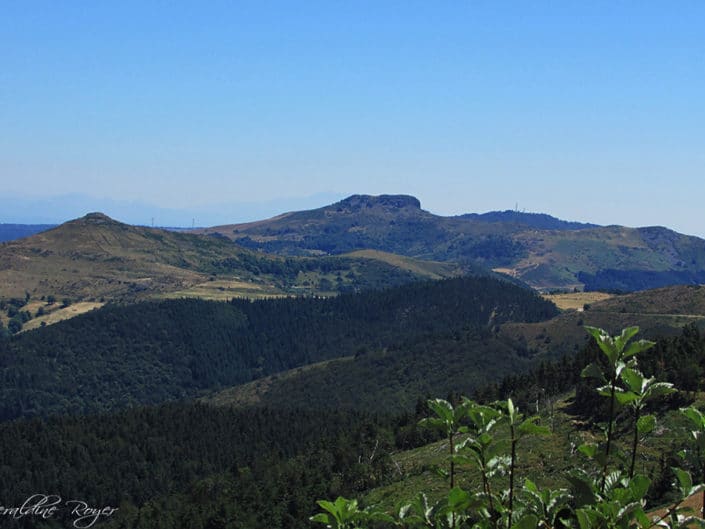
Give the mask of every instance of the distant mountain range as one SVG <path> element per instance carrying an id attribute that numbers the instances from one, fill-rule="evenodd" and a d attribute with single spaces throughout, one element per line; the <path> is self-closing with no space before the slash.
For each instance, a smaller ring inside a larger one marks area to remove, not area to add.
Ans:
<path id="1" fill-rule="evenodd" d="M 57 226 L 54 224 L 0 224 L 0 242 L 4 242 L 18 239 L 30 236 L 52 228 Z"/>
<path id="2" fill-rule="evenodd" d="M 180 227 L 207 226 L 232 222 L 239 222 L 271 216 L 283 211 L 312 208 L 342 198 L 342 194 L 332 193 L 319 193 L 308 196 L 283 198 L 257 201 L 230 201 L 204 206 L 194 205 L 187 207 L 162 207 L 139 200 L 123 200 L 90 196 L 78 193 L 48 197 L 0 196 L 0 223 L 31 224 L 50 224 L 57 225 L 71 219 L 78 218 L 91 211 L 100 211 L 114 219 L 134 225 Z"/>
<path id="3" fill-rule="evenodd" d="M 628 228 L 619 226 L 602 226 L 563 221 L 547 215 L 512 211 L 444 217 L 423 210 L 418 199 L 404 195 L 354 195 L 334 204 L 316 209 L 282 214 L 267 220 L 202 229 L 200 233 L 224 236 L 245 247 L 282 255 L 337 255 L 364 248 L 379 250 L 421 259 L 464 263 L 473 262 L 506 273 L 540 289 L 638 290 L 676 284 L 705 283 L 705 239 L 683 235 L 663 227 Z"/>
<path id="4" fill-rule="evenodd" d="M 336 203 L 316 209 L 286 213 L 264 220 L 177 232 L 130 226 L 100 215 L 90 215 L 30 237 L 51 225 L 0 225 L 0 239 L 26 237 L 0 247 L 0 275 L 7 279 L 0 295 L 56 290 L 59 295 L 114 298 L 136 293 L 177 292 L 213 297 L 215 287 L 229 293 L 267 295 L 297 292 L 337 291 L 343 287 L 357 288 L 361 285 L 350 279 L 348 263 L 335 273 L 310 277 L 290 275 L 302 264 L 289 266 L 286 280 L 275 269 L 268 277 L 255 275 L 256 268 L 243 272 L 238 259 L 294 264 L 293 258 L 311 259 L 341 257 L 392 269 L 421 277 L 446 277 L 465 271 L 495 270 L 542 290 L 567 289 L 634 291 L 671 285 L 705 283 L 705 240 L 660 227 L 631 228 L 564 221 L 546 214 L 508 211 L 445 217 L 423 210 L 418 199 L 405 195 L 354 195 Z M 369 270 L 356 275 L 364 284 L 386 284 L 360 279 L 370 275 Z M 232 282 L 244 280 L 251 283 L 239 291 Z M 224 268 L 214 263 L 231 263 Z M 370 276 L 381 277 L 377 270 Z"/>

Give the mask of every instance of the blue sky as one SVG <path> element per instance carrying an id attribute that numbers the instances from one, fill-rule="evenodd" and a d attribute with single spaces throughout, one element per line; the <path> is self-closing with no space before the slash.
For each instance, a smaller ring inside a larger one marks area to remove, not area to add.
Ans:
<path id="1" fill-rule="evenodd" d="M 0 173 L 3 197 L 38 197 L 80 193 L 100 199 L 141 202 L 169 209 L 205 208 L 212 204 L 301 201 L 301 197 L 390 193 L 416 194 L 425 209 L 444 214 L 515 208 L 546 212 L 566 219 L 630 225 L 663 225 L 705 237 L 705 35 L 705 2 L 440 1 L 341 1 L 259 2 L 3 2 L 0 20 Z"/>

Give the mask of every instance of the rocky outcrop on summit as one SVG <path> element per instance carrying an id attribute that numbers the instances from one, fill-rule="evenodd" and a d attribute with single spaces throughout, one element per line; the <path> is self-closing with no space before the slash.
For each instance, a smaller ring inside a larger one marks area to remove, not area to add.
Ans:
<path id="1" fill-rule="evenodd" d="M 406 208 L 417 210 L 421 210 L 421 202 L 415 197 L 407 195 L 381 195 L 377 196 L 365 195 L 353 195 L 328 207 L 338 209 L 336 210 L 346 209 L 357 212 L 364 209 L 379 208 L 394 210 L 398 210 Z"/>

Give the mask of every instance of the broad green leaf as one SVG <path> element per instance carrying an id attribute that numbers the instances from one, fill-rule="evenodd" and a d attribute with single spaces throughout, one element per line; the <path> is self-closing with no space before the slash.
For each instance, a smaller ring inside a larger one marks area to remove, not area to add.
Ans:
<path id="1" fill-rule="evenodd" d="M 634 518 L 642 529 L 646 529 L 652 527 L 653 524 L 642 508 L 638 508 L 632 514 Z"/>
<path id="2" fill-rule="evenodd" d="M 629 489 L 632 495 L 632 499 L 635 501 L 642 499 L 647 492 L 651 482 L 651 480 L 645 476 L 641 475 L 636 475 L 629 481 Z"/>
<path id="3" fill-rule="evenodd" d="M 466 510 L 473 504 L 471 495 L 466 491 L 458 487 L 456 487 L 449 491 L 448 500 L 448 507 L 454 512 L 458 513 Z"/>
<path id="4" fill-rule="evenodd" d="M 599 448 L 597 444 L 593 443 L 586 443 L 578 446 L 578 451 L 590 458 L 594 458 Z"/>
<path id="5" fill-rule="evenodd" d="M 618 403 L 622 405 L 627 405 L 634 402 L 638 400 L 639 396 L 631 391 L 615 391 L 615 397 Z"/>
<path id="6" fill-rule="evenodd" d="M 419 426 L 428 428 L 445 429 L 447 424 L 441 419 L 434 417 L 427 417 L 429 418 L 424 418 L 419 421 Z"/>
<path id="7" fill-rule="evenodd" d="M 705 415 L 698 409 L 692 406 L 686 408 L 682 408 L 680 411 L 687 417 L 691 420 L 696 429 L 701 430 L 705 430 Z"/>
<path id="8" fill-rule="evenodd" d="M 638 370 L 630 368 L 625 368 L 622 372 L 620 376 L 621 378 L 632 392 L 636 394 L 641 394 L 643 391 L 643 385 L 646 379 Z"/>
<path id="9" fill-rule="evenodd" d="M 623 369 L 629 365 L 633 365 L 634 361 L 629 361 L 628 365 L 625 360 L 654 345 L 654 342 L 643 340 L 631 343 L 627 348 L 627 343 L 639 332 L 639 327 L 630 327 L 623 329 L 620 335 L 613 337 L 602 329 L 586 326 L 585 329 L 595 340 L 601 350 L 606 356 L 614 375 L 618 376 Z"/>
<path id="10" fill-rule="evenodd" d="M 512 529 L 535 529 L 538 525 L 538 521 L 539 521 L 537 516 L 533 514 L 526 514 L 520 518 L 518 522 L 515 523 L 512 527 Z"/>
<path id="11" fill-rule="evenodd" d="M 621 334 L 614 339 L 615 344 L 617 349 L 621 352 L 629 341 L 639 332 L 639 326 L 632 326 L 626 328 L 622 330 Z"/>
<path id="12" fill-rule="evenodd" d="M 328 514 L 323 513 L 319 513 L 309 518 L 311 520 L 310 521 L 328 524 L 330 523 L 330 519 Z"/>
<path id="13" fill-rule="evenodd" d="M 655 382 L 648 387 L 649 396 L 655 397 L 674 393 L 677 391 L 673 388 L 673 384 L 665 382 Z"/>
<path id="14" fill-rule="evenodd" d="M 677 467 L 672 467 L 672 469 L 677 478 L 678 482 L 679 488 L 683 496 L 686 497 L 690 491 L 692 487 L 692 479 L 689 473 L 686 471 Z"/>
<path id="15" fill-rule="evenodd" d="M 488 433 L 482 433 L 481 435 L 477 437 L 477 441 L 482 445 L 487 445 L 492 442 L 493 438 L 493 436 Z"/>
<path id="16" fill-rule="evenodd" d="M 611 492 L 610 496 L 611 500 L 616 502 L 622 505 L 628 504 L 632 498 L 632 494 L 631 490 L 624 488 L 619 487 L 615 487 L 609 492 Z"/>
<path id="17" fill-rule="evenodd" d="M 655 342 L 646 340 L 640 340 L 629 345 L 626 349 L 622 355 L 622 358 L 628 358 L 642 352 L 647 350 L 655 345 Z"/>
<path id="18" fill-rule="evenodd" d="M 427 521 L 434 508 L 428 504 L 428 499 L 425 493 L 421 492 L 420 491 L 414 500 L 413 505 L 419 514 Z"/>
<path id="19" fill-rule="evenodd" d="M 611 366 L 614 366 L 617 359 L 617 353 L 615 349 L 614 342 L 607 332 L 602 329 L 588 326 L 585 326 L 586 331 L 593 337 L 601 350 L 607 357 Z"/>
<path id="20" fill-rule="evenodd" d="M 525 481 L 524 488 L 532 492 L 537 493 L 539 493 L 538 488 L 534 482 L 527 478 Z"/>
<path id="21" fill-rule="evenodd" d="M 321 508 L 336 516 L 338 512 L 338 510 L 335 504 L 329 501 L 325 500 L 321 500 L 317 501 L 317 503 Z"/>
<path id="22" fill-rule="evenodd" d="M 654 429 L 656 425 L 656 417 L 652 415 L 646 415 L 639 418 L 637 422 L 637 430 L 639 434 L 644 435 L 651 433 Z"/>
<path id="23" fill-rule="evenodd" d="M 632 502 L 628 503 L 620 508 L 617 513 L 617 518 L 622 519 L 627 518 L 631 519 L 636 511 L 641 508 L 641 502 Z"/>
<path id="24" fill-rule="evenodd" d="M 691 487 L 691 488 L 687 495 L 687 496 L 691 496 L 698 493 L 702 492 L 705 488 L 705 484 L 698 484 Z"/>
<path id="25" fill-rule="evenodd" d="M 429 399 L 428 404 L 429 408 L 441 419 L 447 423 L 453 422 L 453 408 L 451 404 L 444 399 Z"/>
<path id="26" fill-rule="evenodd" d="M 588 509 L 577 509 L 576 512 L 580 529 L 593 529 L 598 526 L 598 521 L 600 517 L 599 513 L 595 511 Z"/>

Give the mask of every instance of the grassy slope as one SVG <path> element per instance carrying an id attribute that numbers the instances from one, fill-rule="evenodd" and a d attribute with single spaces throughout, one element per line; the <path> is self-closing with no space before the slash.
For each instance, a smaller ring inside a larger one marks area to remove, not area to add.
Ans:
<path id="1" fill-rule="evenodd" d="M 639 325 L 648 336 L 673 335 L 683 326 L 693 322 L 705 328 L 705 288 L 697 286 L 676 286 L 612 297 L 589 304 L 589 310 L 566 310 L 558 316 L 547 322 L 526 324 L 522 323 L 508 323 L 502 326 L 500 335 L 510 340 L 518 340 L 526 344 L 529 349 L 541 352 L 549 352 L 554 351 L 566 353 L 576 351 L 584 345 L 588 339 L 582 328 L 585 325 L 597 326 L 615 332 L 629 325 Z M 573 304 L 586 297 L 568 298 L 569 303 Z M 546 296 L 555 302 L 556 297 Z"/>
<path id="2" fill-rule="evenodd" d="M 343 255 L 349 257 L 371 259 L 387 263 L 395 267 L 432 279 L 440 279 L 460 274 L 461 270 L 458 266 L 452 263 L 426 260 L 420 260 L 397 254 L 375 250 L 359 250 Z"/>
<path id="3" fill-rule="evenodd" d="M 261 273 L 253 268 L 259 263 L 283 264 L 284 259 L 244 249 L 225 239 L 125 225 L 100 214 L 91 214 L 34 236 L 0 245 L 0 299 L 24 298 L 27 291 L 34 302 L 50 295 L 61 301 L 64 297 L 89 302 L 102 302 L 101 298 L 108 300 L 131 300 L 152 297 L 198 297 L 208 299 L 228 299 L 234 297 L 257 298 L 297 294 L 336 294 L 339 286 L 353 288 L 380 287 L 420 278 L 437 278 L 458 275 L 458 268 L 449 264 L 428 263 L 387 255 L 364 254 L 357 256 L 335 258 L 325 271 L 314 269 L 286 278 L 275 272 Z M 218 268 L 212 263 L 227 262 L 227 266 Z M 56 308 L 45 304 L 43 309 L 50 312 Z M 52 323 L 56 318 L 45 317 L 42 321 Z M 255 265 L 244 266 L 243 260 L 248 260 Z M 37 307 L 24 308 L 35 314 Z"/>
<path id="4" fill-rule="evenodd" d="M 405 344 L 394 350 L 373 351 L 351 357 L 341 358 L 292 370 L 225 390 L 206 400 L 219 405 L 264 405 L 278 408 L 310 407 L 320 409 L 349 408 L 382 412 L 411 410 L 419 397 L 426 395 L 446 395 L 452 391 L 468 393 L 492 380 L 500 380 L 506 373 L 527 370 L 531 364 L 531 359 L 520 355 L 513 344 L 490 338 L 464 337 L 457 340 L 434 337 L 428 340 L 420 339 L 414 344 Z"/>
<path id="5" fill-rule="evenodd" d="M 667 270 L 673 266 L 673 256 L 667 253 L 654 251 L 638 229 L 612 226 L 584 230 L 564 231 L 526 231 L 516 234 L 516 238 L 530 250 L 528 255 L 514 263 L 512 267 L 515 274 L 533 284 L 539 285 L 543 288 L 562 287 L 580 287 L 581 283 L 576 278 L 577 271 L 594 272 L 601 269 L 634 269 Z"/>
<path id="6" fill-rule="evenodd" d="M 613 297 L 591 307 L 592 311 L 615 312 L 624 312 L 632 314 L 668 314 L 700 317 L 705 315 L 705 287 L 697 286 L 674 286 Z"/>
<path id="7" fill-rule="evenodd" d="M 92 214 L 28 238 L 3 244 L 0 248 L 2 297 L 22 297 L 27 290 L 36 299 L 43 295 L 68 296 L 76 299 L 138 297 L 149 293 L 173 290 L 194 284 L 206 279 L 202 271 L 205 262 L 234 253 L 234 248 L 228 248 L 222 241 L 146 228 L 128 226 L 114 221 L 102 215 Z"/>
<path id="8" fill-rule="evenodd" d="M 77 302 L 65 307 L 59 304 L 55 304 L 53 309 L 48 309 L 44 315 L 36 317 L 24 324 L 22 331 L 35 329 L 44 325 L 50 325 L 102 307 L 106 303 L 98 302 Z M 39 303 L 29 303 L 27 307 L 36 307 Z M 45 307 L 48 305 L 42 305 Z"/>

